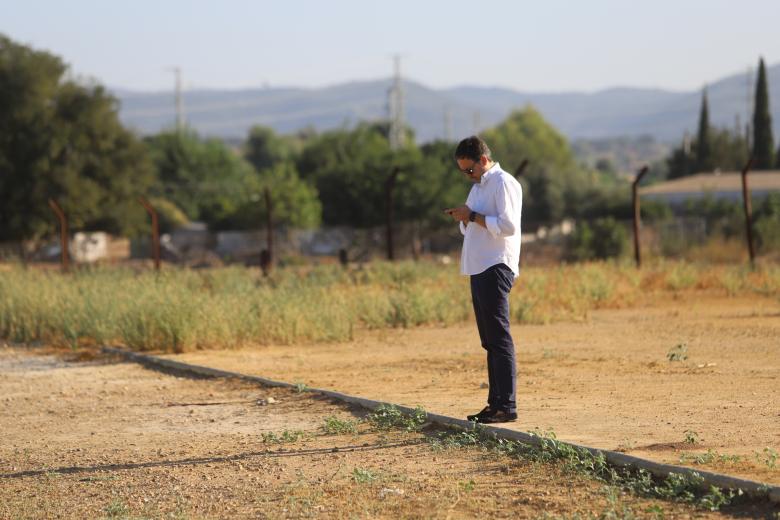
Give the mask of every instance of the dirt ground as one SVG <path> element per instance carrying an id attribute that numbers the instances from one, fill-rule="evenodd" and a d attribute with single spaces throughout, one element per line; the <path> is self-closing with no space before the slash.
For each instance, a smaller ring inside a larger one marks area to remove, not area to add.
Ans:
<path id="1" fill-rule="evenodd" d="M 379 431 L 360 419 L 365 412 L 336 404 L 312 394 L 257 386 L 238 381 L 182 378 L 110 359 L 87 362 L 66 362 L 61 356 L 41 355 L 40 351 L 0 346 L 0 518 L 403 518 L 553 518 L 622 517 L 713 518 L 759 515 L 751 508 L 712 513 L 677 504 L 623 495 L 556 466 L 496 456 L 475 448 L 436 450 L 425 440 L 436 432 Z M 355 433 L 329 434 L 322 428 L 329 416 L 359 424 Z"/>
<path id="2" fill-rule="evenodd" d="M 780 485 L 780 297 L 729 298 L 699 293 L 694 299 L 691 295 L 649 300 L 638 308 L 594 311 L 585 322 L 512 326 L 517 347 L 519 420 L 512 427 L 523 431 L 552 430 L 559 439 L 605 449 L 618 450 L 659 461 L 687 465 Z M 487 396 L 485 358 L 473 323 L 453 327 L 382 331 L 362 334 L 350 343 L 282 346 L 236 351 L 204 351 L 168 356 L 179 360 L 341 391 L 347 394 L 412 406 L 421 405 L 428 411 L 460 417 L 481 409 Z M 687 359 L 670 361 L 667 356 L 683 343 Z"/>

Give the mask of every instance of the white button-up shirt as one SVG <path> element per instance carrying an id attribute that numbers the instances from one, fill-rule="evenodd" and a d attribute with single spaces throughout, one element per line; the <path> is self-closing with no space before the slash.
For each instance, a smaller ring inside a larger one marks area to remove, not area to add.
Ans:
<path id="1" fill-rule="evenodd" d="M 516 278 L 519 274 L 519 262 L 521 246 L 521 228 L 522 188 L 519 182 L 510 174 L 501 169 L 499 164 L 495 163 L 470 190 L 466 203 L 471 210 L 485 216 L 486 229 L 475 222 L 464 223 L 460 221 L 460 229 L 464 236 L 461 260 L 461 275 L 473 275 L 481 273 L 496 264 L 503 263 L 511 269 Z"/>

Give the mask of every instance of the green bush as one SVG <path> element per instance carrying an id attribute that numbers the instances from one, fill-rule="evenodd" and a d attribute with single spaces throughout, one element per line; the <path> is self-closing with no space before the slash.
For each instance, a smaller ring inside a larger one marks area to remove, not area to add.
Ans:
<path id="1" fill-rule="evenodd" d="M 754 228 L 756 239 L 756 246 L 763 252 L 780 249 L 780 217 L 765 217 L 758 220 L 754 223 Z"/>
<path id="2" fill-rule="evenodd" d="M 758 248 L 763 251 L 776 250 L 780 249 L 780 194 L 773 193 L 763 199 L 756 209 L 754 223 L 754 229 Z"/>
<path id="3" fill-rule="evenodd" d="M 612 258 L 621 256 L 627 248 L 628 238 L 625 228 L 612 217 L 595 219 L 591 225 L 585 222 L 578 223 L 567 244 L 566 256 L 569 260 L 580 261 Z"/>

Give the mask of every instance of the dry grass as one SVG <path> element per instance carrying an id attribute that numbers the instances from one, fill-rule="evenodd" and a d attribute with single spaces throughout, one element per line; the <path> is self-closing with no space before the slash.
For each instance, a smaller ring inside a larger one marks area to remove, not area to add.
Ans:
<path id="1" fill-rule="evenodd" d="M 22 343 L 43 342 L 58 345 L 122 344 L 138 350 L 183 351 L 206 348 L 224 349 L 256 344 L 341 341 L 352 339 L 355 330 L 430 325 L 447 325 L 470 319 L 472 314 L 467 278 L 459 276 L 455 267 L 426 262 L 377 263 L 348 270 L 335 266 L 278 270 L 269 278 L 262 278 L 257 271 L 236 267 L 210 270 L 168 269 L 159 274 L 118 268 L 88 269 L 71 274 L 14 268 L 0 271 L 0 338 Z M 719 291 L 729 295 L 752 293 L 774 296 L 780 292 L 780 267 L 772 265 L 753 271 L 743 267 L 662 261 L 638 271 L 627 263 L 594 263 L 525 269 L 510 297 L 513 319 L 519 322 L 536 323 L 586 319 L 592 309 L 629 306 L 649 294 L 700 290 Z"/>

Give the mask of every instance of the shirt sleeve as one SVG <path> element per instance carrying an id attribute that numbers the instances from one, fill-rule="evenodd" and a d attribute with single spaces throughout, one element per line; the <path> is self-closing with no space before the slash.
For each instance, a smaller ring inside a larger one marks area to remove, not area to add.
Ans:
<path id="1" fill-rule="evenodd" d="M 495 198 L 496 209 L 497 215 L 485 216 L 485 221 L 486 227 L 493 237 L 507 237 L 512 236 L 519 231 L 519 224 L 522 205 L 522 189 L 518 182 L 517 186 L 510 185 L 510 181 L 503 180 L 497 187 Z"/>
<path id="2" fill-rule="evenodd" d="M 472 187 L 469 193 L 465 202 L 466 205 L 470 207 L 472 206 L 472 204 L 474 188 Z M 467 225 L 463 222 L 459 222 L 459 227 L 460 231 L 464 236 L 466 235 L 466 231 Z"/>

